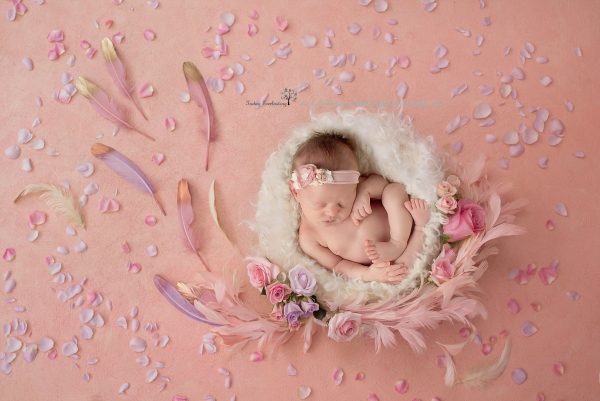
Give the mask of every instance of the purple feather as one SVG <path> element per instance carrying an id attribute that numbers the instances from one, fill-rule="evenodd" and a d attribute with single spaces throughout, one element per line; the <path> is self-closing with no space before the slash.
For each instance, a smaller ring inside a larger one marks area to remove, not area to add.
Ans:
<path id="1" fill-rule="evenodd" d="M 187 315 L 189 317 L 204 323 L 216 326 L 220 326 L 222 325 L 210 321 L 190 303 L 179 293 L 173 285 L 159 275 L 155 275 L 153 280 L 155 285 L 161 294 L 165 296 L 169 301 L 173 305 L 180 311 Z"/>
<path id="2" fill-rule="evenodd" d="M 100 143 L 96 143 L 92 145 L 91 152 L 94 156 L 102 160 L 112 169 L 118 174 L 125 179 L 136 186 L 143 191 L 151 194 L 163 214 L 166 215 L 164 209 L 154 195 L 155 189 L 148 178 L 137 165 L 125 156 L 111 147 Z"/>

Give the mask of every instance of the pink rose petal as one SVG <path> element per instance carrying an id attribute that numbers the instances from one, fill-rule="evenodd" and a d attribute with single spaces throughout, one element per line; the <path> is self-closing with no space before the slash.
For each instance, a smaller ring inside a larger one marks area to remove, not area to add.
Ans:
<path id="1" fill-rule="evenodd" d="M 566 294 L 567 297 L 572 301 L 578 301 L 581 297 L 581 295 L 576 291 L 568 291 Z"/>
<path id="2" fill-rule="evenodd" d="M 513 371 L 511 375 L 512 379 L 515 383 L 519 385 L 523 383 L 527 380 L 527 375 L 526 371 L 521 368 L 518 368 Z"/>
<path id="3" fill-rule="evenodd" d="M 296 376 L 297 374 L 297 369 L 291 364 L 289 364 L 287 368 L 287 375 L 290 376 Z"/>
<path id="4" fill-rule="evenodd" d="M 538 274 L 539 277 L 543 284 L 548 285 L 549 285 L 557 279 L 558 275 L 557 267 L 555 266 L 551 266 L 547 267 L 543 267 L 539 269 Z"/>
<path id="5" fill-rule="evenodd" d="M 372 393 L 373 394 L 369 394 L 367 398 L 367 401 L 380 401 L 380 400 L 377 395 Z"/>
<path id="6" fill-rule="evenodd" d="M 528 337 L 534 335 L 538 330 L 536 326 L 531 322 L 530 321 L 526 321 L 522 324 L 521 328 L 521 332 L 524 336 Z"/>
<path id="7" fill-rule="evenodd" d="M 120 207 L 120 203 L 113 198 L 110 198 L 102 197 L 99 201 L 98 206 L 98 210 L 102 213 L 107 213 L 119 211 Z"/>
<path id="8" fill-rule="evenodd" d="M 156 35 L 154 31 L 150 29 L 145 29 L 143 33 L 144 37 L 147 41 L 153 41 L 156 37 Z"/>
<path id="9" fill-rule="evenodd" d="M 174 131 L 176 127 L 176 123 L 174 119 L 171 117 L 166 117 L 163 122 L 165 127 L 169 132 L 173 132 Z"/>
<path id="10" fill-rule="evenodd" d="M 565 371 L 564 366 L 561 362 L 557 362 L 553 363 L 553 371 L 556 376 L 563 376 Z"/>
<path id="11" fill-rule="evenodd" d="M 539 135 L 537 131 L 531 128 L 527 127 L 524 131 L 521 132 L 521 136 L 523 140 L 524 143 L 529 145 L 533 144 L 538 141 L 539 137 Z"/>
<path id="12" fill-rule="evenodd" d="M 548 219 L 545 225 L 547 230 L 552 231 L 553 231 L 555 227 L 554 224 L 552 220 Z"/>
<path id="13" fill-rule="evenodd" d="M 403 379 L 398 381 L 394 384 L 394 388 L 396 392 L 400 394 L 406 394 L 404 393 L 408 392 L 409 386 L 407 381 Z"/>
<path id="14" fill-rule="evenodd" d="M 16 255 L 16 252 L 14 248 L 6 248 L 3 254 L 3 259 L 8 262 L 10 262 L 14 260 Z"/>
<path id="15" fill-rule="evenodd" d="M 263 353 L 259 351 L 254 351 L 256 352 L 252 352 L 250 356 L 250 361 L 255 362 L 259 362 L 263 360 L 264 358 L 264 357 Z"/>
<path id="16" fill-rule="evenodd" d="M 123 253 L 130 253 L 131 250 L 129 245 L 127 241 L 124 241 L 121 245 L 121 249 Z"/>
<path id="17" fill-rule="evenodd" d="M 361 381 L 365 379 L 365 373 L 363 372 L 357 372 L 355 376 L 355 380 L 357 381 Z"/>
<path id="18" fill-rule="evenodd" d="M 397 63 L 397 64 L 400 68 L 405 69 L 409 67 L 410 65 L 410 59 L 408 56 L 400 55 L 402 56 L 398 56 Z"/>
<path id="19" fill-rule="evenodd" d="M 564 135 L 563 133 L 564 127 L 562 123 L 559 119 L 553 119 L 549 121 L 549 126 L 548 126 L 550 134 L 559 137 L 563 137 Z"/>
<path id="20" fill-rule="evenodd" d="M 407 82 L 401 81 L 398 85 L 396 89 L 396 94 L 399 98 L 404 99 L 406 95 L 408 88 Z"/>
<path id="21" fill-rule="evenodd" d="M 276 18 L 276 25 L 277 29 L 281 31 L 285 31 L 287 29 L 288 25 L 288 21 L 284 17 L 278 16 Z"/>
<path id="22" fill-rule="evenodd" d="M 542 85 L 546 87 L 550 85 L 553 81 L 551 77 L 547 76 L 543 76 L 540 81 Z"/>
<path id="23" fill-rule="evenodd" d="M 149 226 L 153 226 L 156 225 L 157 222 L 157 218 L 156 217 L 152 215 L 147 215 L 144 220 L 145 224 Z"/>
<path id="24" fill-rule="evenodd" d="M 548 157 L 542 157 L 538 159 L 538 166 L 543 169 L 546 169 L 548 166 L 549 161 Z"/>
<path id="25" fill-rule="evenodd" d="M 540 303 L 536 302 L 531 302 L 533 303 L 530 303 L 531 308 L 536 312 L 537 312 L 541 311 L 542 307 Z"/>
<path id="26" fill-rule="evenodd" d="M 511 298 L 508 302 L 507 305 L 511 312 L 511 313 L 515 314 L 519 313 L 521 309 L 519 304 L 515 299 Z"/>
<path id="27" fill-rule="evenodd" d="M 251 22 L 248 26 L 247 32 L 248 36 L 253 37 L 258 33 L 258 28 L 256 24 L 252 23 Z"/>
<path id="28" fill-rule="evenodd" d="M 135 263 L 129 262 L 128 263 L 127 267 L 129 272 L 135 274 L 140 272 L 142 267 L 141 266 L 139 263 Z"/>
<path id="29" fill-rule="evenodd" d="M 547 143 L 551 146 L 556 146 L 562 142 L 562 138 L 553 135 L 549 135 L 547 141 Z"/>
<path id="30" fill-rule="evenodd" d="M 484 343 L 481 348 L 481 353 L 482 351 L 483 355 L 488 355 L 490 354 L 492 350 L 492 346 L 490 344 L 486 343 Z"/>
<path id="31" fill-rule="evenodd" d="M 468 87 L 468 85 L 464 83 L 454 88 L 451 92 L 451 98 L 453 98 L 460 95 L 466 91 Z"/>
<path id="32" fill-rule="evenodd" d="M 342 383 L 344 374 L 343 370 L 339 368 L 336 368 L 333 372 L 333 373 L 332 377 L 335 384 L 339 386 Z"/>
<path id="33" fill-rule="evenodd" d="M 519 135 L 514 130 L 506 133 L 503 137 L 503 143 L 509 145 L 515 145 L 519 143 Z"/>
<path id="34" fill-rule="evenodd" d="M 572 112 L 574 111 L 574 106 L 572 102 L 568 100 L 565 101 L 565 106 L 567 110 L 567 111 Z"/>
<path id="35" fill-rule="evenodd" d="M 308 48 L 312 48 L 316 46 L 317 42 L 317 38 L 314 36 L 310 35 L 309 35 L 302 36 L 302 40 L 301 38 L 304 47 Z"/>
<path id="36" fill-rule="evenodd" d="M 152 85 L 148 83 L 146 83 L 142 85 L 139 91 L 139 96 L 143 98 L 152 96 L 154 92 L 154 89 Z"/>
<path id="37" fill-rule="evenodd" d="M 122 33 L 122 32 L 118 32 L 112 36 L 114 42 L 118 43 L 116 44 L 121 44 L 125 38 L 125 34 Z"/>
<path id="38" fill-rule="evenodd" d="M 156 153 L 152 155 L 152 161 L 158 165 L 161 165 L 165 159 L 165 155 L 161 153 Z"/>
<path id="39" fill-rule="evenodd" d="M 37 210 L 36 210 L 29 215 L 29 224 L 30 228 L 34 228 L 38 225 L 45 223 L 46 219 L 47 216 L 45 212 Z"/>
<path id="40" fill-rule="evenodd" d="M 302 385 L 298 387 L 298 397 L 302 400 L 303 400 L 309 397 L 312 391 L 311 387 L 303 385 Z"/>

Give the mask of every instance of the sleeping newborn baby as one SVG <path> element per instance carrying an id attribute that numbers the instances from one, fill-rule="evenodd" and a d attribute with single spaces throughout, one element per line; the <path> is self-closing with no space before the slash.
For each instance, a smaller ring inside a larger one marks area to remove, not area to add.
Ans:
<path id="1" fill-rule="evenodd" d="M 299 245 L 304 252 L 323 266 L 346 276 L 363 280 L 390 283 L 400 282 L 407 274 L 423 244 L 424 237 L 423 228 L 429 219 L 429 208 L 424 200 L 409 198 L 402 184 L 389 182 L 380 175 L 360 176 L 354 144 L 342 135 L 335 133 L 318 133 L 300 146 L 292 160 L 292 174 L 288 182 L 290 192 L 301 208 L 301 219 L 299 229 Z"/>

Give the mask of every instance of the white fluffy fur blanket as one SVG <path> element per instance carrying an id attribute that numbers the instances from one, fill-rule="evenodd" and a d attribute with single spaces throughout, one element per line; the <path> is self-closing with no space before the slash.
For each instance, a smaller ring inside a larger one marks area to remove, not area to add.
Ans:
<path id="1" fill-rule="evenodd" d="M 365 303 L 375 301 L 384 301 L 407 292 L 418 286 L 426 275 L 433 259 L 439 252 L 439 239 L 442 216 L 434 207 L 437 184 L 444 178 L 443 161 L 437 151 L 432 137 L 423 138 L 416 133 L 412 125 L 398 113 L 374 113 L 360 109 L 332 112 L 311 116 L 311 122 L 294 129 L 291 134 L 268 159 L 263 173 L 255 220 L 250 226 L 258 233 L 261 255 L 287 270 L 298 264 L 302 264 L 312 271 L 317 278 L 319 290 L 316 294 L 320 300 L 334 306 L 350 301 Z M 330 270 L 321 266 L 303 253 L 298 244 L 299 210 L 288 189 L 287 180 L 291 173 L 291 160 L 298 147 L 317 131 L 342 130 L 353 137 L 357 146 L 360 174 L 377 173 L 391 181 L 403 183 L 410 195 L 427 200 L 432 212 L 431 218 L 425 229 L 425 242 L 422 250 L 405 280 L 396 285 L 374 282 L 366 282 L 337 275 Z"/>

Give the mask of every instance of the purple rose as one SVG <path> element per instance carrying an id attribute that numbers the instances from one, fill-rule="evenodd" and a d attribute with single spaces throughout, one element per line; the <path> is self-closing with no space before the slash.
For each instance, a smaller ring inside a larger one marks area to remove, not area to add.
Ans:
<path id="1" fill-rule="evenodd" d="M 288 274 L 292 290 L 296 293 L 300 295 L 310 296 L 314 294 L 316 287 L 316 280 L 312 273 L 305 268 L 305 267 L 301 265 L 297 265 L 290 270 Z"/>
<path id="2" fill-rule="evenodd" d="M 304 312 L 304 316 L 310 316 L 316 311 L 320 309 L 319 304 L 311 301 L 305 302 L 306 301 L 301 301 L 301 307 Z"/>
<path id="3" fill-rule="evenodd" d="M 304 313 L 302 309 L 298 304 L 293 302 L 290 302 L 284 305 L 284 315 L 290 325 L 293 324 L 297 323 Z"/>

